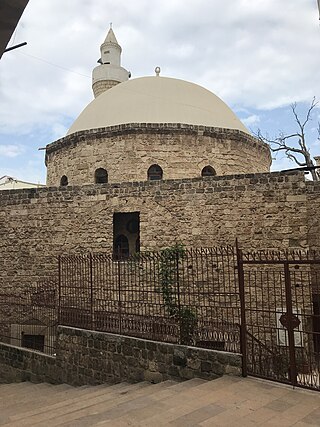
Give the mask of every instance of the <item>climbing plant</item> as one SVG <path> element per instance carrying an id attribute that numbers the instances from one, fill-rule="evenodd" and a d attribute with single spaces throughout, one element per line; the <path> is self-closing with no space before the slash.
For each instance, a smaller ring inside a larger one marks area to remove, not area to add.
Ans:
<path id="1" fill-rule="evenodd" d="M 169 316 L 179 322 L 180 328 L 180 343 L 186 345 L 192 344 L 193 340 L 193 337 L 197 322 L 197 316 L 195 310 L 189 307 L 183 306 L 180 303 L 179 274 L 179 266 L 185 255 L 185 249 L 183 245 L 178 243 L 170 247 L 163 249 L 160 254 L 159 274 L 160 292 L 163 298 L 164 304 L 168 312 Z"/>

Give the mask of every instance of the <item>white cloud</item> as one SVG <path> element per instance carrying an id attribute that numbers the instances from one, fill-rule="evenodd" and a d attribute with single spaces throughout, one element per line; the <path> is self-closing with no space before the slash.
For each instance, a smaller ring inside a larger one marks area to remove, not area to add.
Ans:
<path id="1" fill-rule="evenodd" d="M 26 148 L 28 152 L 34 151 L 43 141 L 39 142 L 39 130 L 45 126 L 49 141 L 62 136 L 68 126 L 92 99 L 91 82 L 91 73 L 100 55 L 99 48 L 106 34 L 111 20 L 118 40 L 123 49 L 122 65 L 132 72 L 133 78 L 153 74 L 155 66 L 160 66 L 162 75 L 185 79 L 202 85 L 215 93 L 244 116 L 246 125 L 255 125 L 260 116 L 261 128 L 267 115 L 259 113 L 290 104 L 295 101 L 310 101 L 314 95 L 320 100 L 320 80 L 318 76 L 320 67 L 320 42 L 316 0 L 283 0 L 279 7 L 279 0 L 187 0 L 163 0 L 159 2 L 148 0 L 137 0 L 133 2 L 126 0 L 56 0 L 52 1 L 32 0 L 28 4 L 15 35 L 15 43 L 27 40 L 28 46 L 3 55 L 0 65 L 0 136 L 25 135 L 32 134 L 33 145 Z M 53 66 L 47 62 L 72 70 L 81 75 Z"/>
<path id="2" fill-rule="evenodd" d="M 12 158 L 19 156 L 24 153 L 25 150 L 24 147 L 18 145 L 6 144 L 1 144 L 0 147 L 0 156 L 2 156 Z"/>
<path id="3" fill-rule="evenodd" d="M 251 115 L 245 118 L 242 118 L 241 121 L 247 126 L 257 125 L 260 121 L 260 117 L 259 116 L 254 114 L 255 115 Z"/>

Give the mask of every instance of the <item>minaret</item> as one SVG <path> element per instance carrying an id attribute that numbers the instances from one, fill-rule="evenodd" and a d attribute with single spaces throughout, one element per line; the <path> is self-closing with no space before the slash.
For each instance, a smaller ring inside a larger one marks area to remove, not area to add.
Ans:
<path id="1" fill-rule="evenodd" d="M 92 87 L 95 98 L 105 91 L 122 82 L 127 81 L 130 76 L 129 72 L 121 66 L 121 55 L 122 49 L 117 40 L 110 24 L 110 28 L 104 42 L 100 47 L 101 57 L 98 61 L 101 64 L 94 68 L 92 75 Z"/>

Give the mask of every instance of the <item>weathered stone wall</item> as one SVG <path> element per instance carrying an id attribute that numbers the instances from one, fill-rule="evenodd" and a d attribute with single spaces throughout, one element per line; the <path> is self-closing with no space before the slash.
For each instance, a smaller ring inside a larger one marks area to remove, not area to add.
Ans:
<path id="1" fill-rule="evenodd" d="M 111 183 L 134 181 L 146 181 L 148 168 L 154 164 L 158 164 L 163 169 L 163 179 L 178 179 L 199 177 L 203 168 L 209 164 L 213 167 L 218 175 L 243 174 L 248 173 L 269 172 L 271 160 L 269 147 L 255 138 L 240 131 L 200 126 L 173 124 L 129 124 L 100 129 L 96 129 L 75 133 L 59 140 L 47 146 L 46 158 L 47 170 L 47 185 L 59 186 L 62 175 L 68 176 L 69 185 L 94 184 L 94 174 L 96 169 L 103 168 L 108 171 L 108 178 Z"/>
<path id="2" fill-rule="evenodd" d="M 307 182 L 307 186 L 308 202 L 307 206 L 308 208 L 308 237 L 310 249 L 320 250 L 320 182 Z"/>
<path id="3" fill-rule="evenodd" d="M 58 383 L 60 382 L 58 372 L 56 365 L 56 358 L 45 354 L 23 348 L 21 348 L 6 344 L 0 343 L 0 383 L 8 383 L 24 381 Z"/>
<path id="4" fill-rule="evenodd" d="M 120 83 L 118 81 L 110 80 L 101 80 L 96 82 L 95 82 L 92 87 L 94 94 L 95 98 L 102 94 L 102 93 Z"/>
<path id="5" fill-rule="evenodd" d="M 61 380 L 73 385 L 94 384 L 109 382 L 132 381 L 132 382 L 143 381 L 159 382 L 169 379 L 187 379 L 196 378 L 214 379 L 225 374 L 241 376 L 241 356 L 236 354 L 170 344 L 111 334 L 64 327 L 59 327 L 57 355 L 57 365 L 61 373 Z"/>
<path id="6" fill-rule="evenodd" d="M 241 375 L 241 356 L 236 354 L 150 341 L 129 337 L 65 327 L 58 327 L 56 357 L 6 344 L 0 343 L 0 383 L 25 381 L 59 383 L 67 383 L 73 385 L 112 383 L 124 381 L 138 382 L 142 381 L 159 382 L 169 379 L 186 379 L 197 378 L 214 379 L 223 375 Z"/>
<path id="7" fill-rule="evenodd" d="M 1 191 L 0 196 L 0 290 L 6 292 L 16 292 L 35 283 L 40 278 L 57 277 L 57 255 L 91 250 L 95 252 L 112 252 L 113 242 L 113 212 L 140 212 L 140 232 L 141 250 L 157 250 L 171 245 L 178 241 L 189 247 L 206 247 L 220 245 L 234 244 L 237 237 L 242 248 L 267 248 L 272 249 L 308 247 L 308 217 L 306 184 L 302 173 L 273 173 L 265 174 L 187 179 L 178 180 L 95 185 L 87 186 Z M 320 210 L 312 212 L 315 220 Z"/>

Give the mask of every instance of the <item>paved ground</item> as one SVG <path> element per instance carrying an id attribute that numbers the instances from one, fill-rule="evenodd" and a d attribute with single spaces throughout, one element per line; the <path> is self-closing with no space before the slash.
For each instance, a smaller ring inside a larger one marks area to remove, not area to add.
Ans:
<path id="1" fill-rule="evenodd" d="M 0 425 L 15 427 L 32 426 L 67 426 L 71 427 L 104 426 L 120 427 L 125 426 L 157 427 L 164 426 L 190 427 L 207 426 L 290 426 L 303 427 L 320 426 L 320 393 L 297 389 L 251 378 L 240 378 L 224 377 L 214 381 L 207 381 L 196 379 L 180 383 L 169 381 L 154 385 L 146 383 L 130 384 L 123 383 L 113 386 L 80 387 L 76 388 L 65 385 L 36 384 L 26 383 L 0 385 Z"/>

